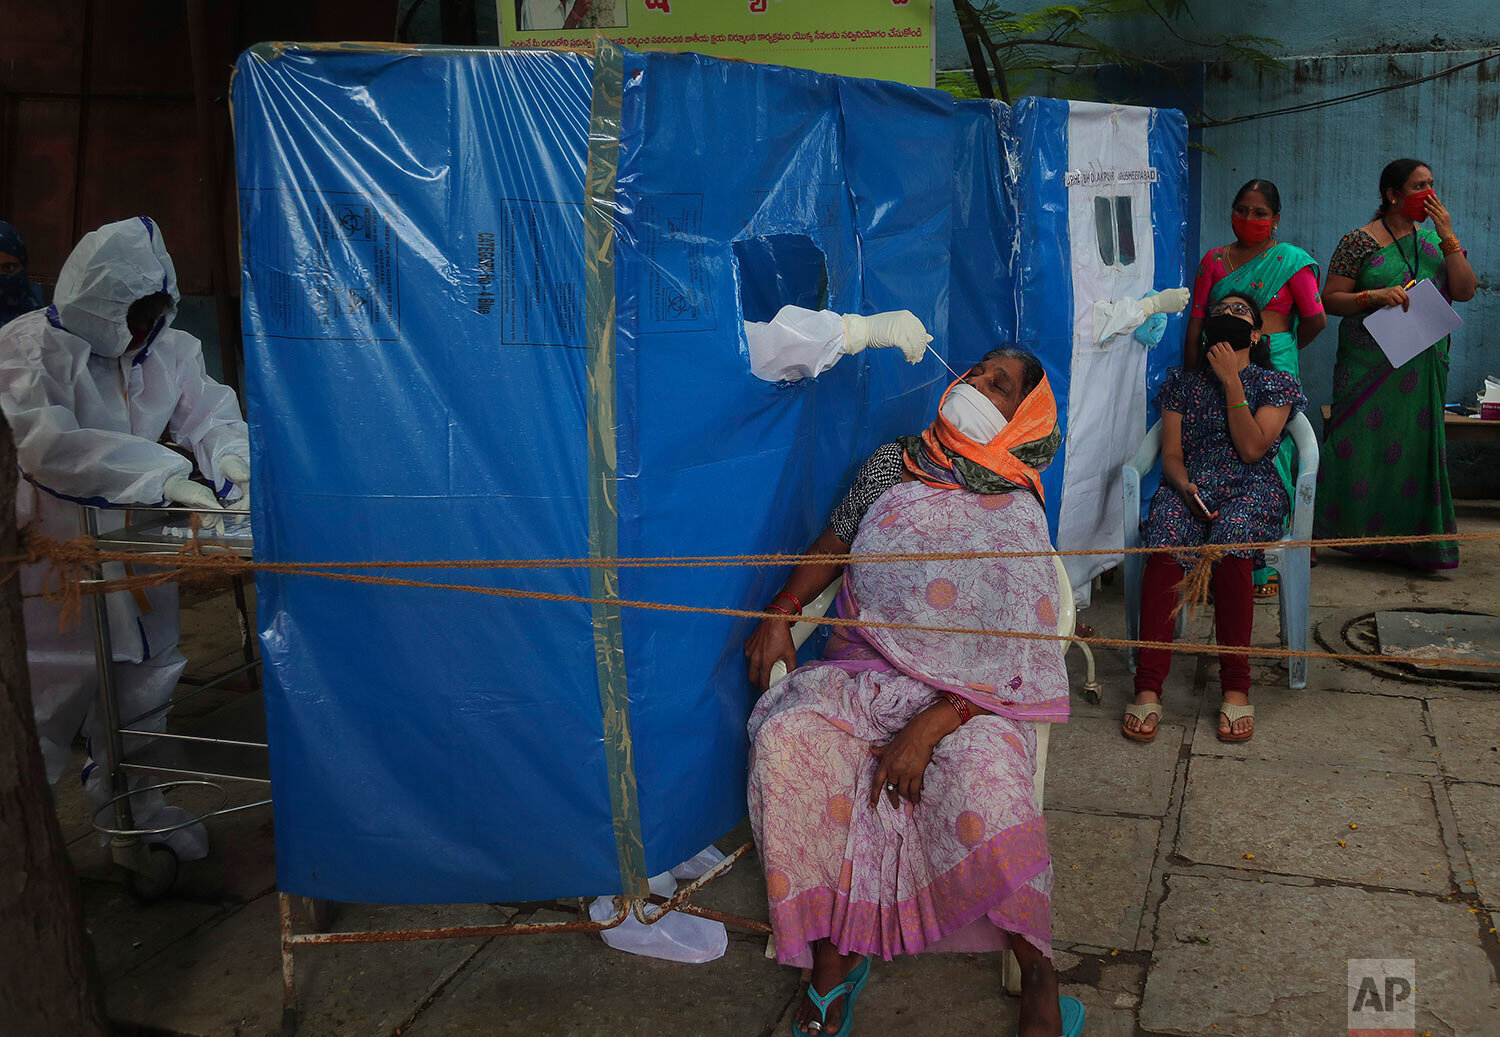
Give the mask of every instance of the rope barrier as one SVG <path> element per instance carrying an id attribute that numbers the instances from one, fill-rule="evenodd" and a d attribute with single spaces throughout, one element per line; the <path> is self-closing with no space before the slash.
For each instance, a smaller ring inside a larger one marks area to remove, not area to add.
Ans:
<path id="1" fill-rule="evenodd" d="M 30 529 L 22 532 L 28 553 L 0 559 L 0 564 L 38 560 L 39 553 L 49 558 L 78 544 L 94 562 L 127 562 L 155 566 L 168 565 L 167 558 L 185 568 L 226 568 L 231 576 L 255 571 L 282 572 L 327 569 L 427 569 L 524 570 L 611 568 L 769 567 L 790 564 L 876 564 L 919 561 L 977 560 L 1061 556 L 1105 556 L 1167 553 L 1182 554 L 1324 547 L 1329 548 L 1406 545 L 1452 541 L 1463 542 L 1500 539 L 1500 532 L 1426 534 L 1422 535 L 1243 542 L 1182 546 L 1019 551 L 791 554 L 783 553 L 592 558 L 413 560 L 294 562 L 255 562 L 238 557 L 227 549 L 192 549 L 196 541 L 189 541 L 174 555 L 143 555 L 139 552 L 97 550 L 86 537 L 61 542 Z"/>
<path id="2" fill-rule="evenodd" d="M 1308 541 L 1060 551 L 948 552 L 894 554 L 693 556 L 680 558 L 507 560 L 277 563 L 256 562 L 200 542 L 194 521 L 194 537 L 175 553 L 158 555 L 99 550 L 89 537 L 61 541 L 30 528 L 23 533 L 26 554 L 0 560 L 0 564 L 49 561 L 58 581 L 41 596 L 62 606 L 64 624 L 78 619 L 83 595 L 150 588 L 172 582 L 215 582 L 220 578 L 260 571 L 320 578 L 365 585 L 448 591 L 505 598 L 753 619 L 787 619 L 782 613 L 437 582 L 335 570 L 344 569 L 532 569 L 600 565 L 662 567 L 747 564 L 766 565 L 824 561 L 833 564 L 1016 558 L 1078 555 L 1175 553 L 1199 554 L 1199 562 L 1185 575 L 1179 609 L 1205 595 L 1213 562 L 1232 550 L 1262 550 L 1274 547 L 1362 545 L 1500 539 L 1500 532 Z M 1429 667 L 1500 668 L 1500 662 L 1452 657 L 1439 658 L 1380 654 L 1315 652 L 1292 649 L 1065 635 L 1054 633 L 939 626 L 823 616 L 798 619 L 817 626 L 874 628 L 1028 640 L 1073 641 L 1101 647 L 1164 649 L 1186 653 L 1393 663 Z M 111 580 L 85 581 L 86 574 L 104 562 L 114 561 L 159 568 L 163 571 Z"/>

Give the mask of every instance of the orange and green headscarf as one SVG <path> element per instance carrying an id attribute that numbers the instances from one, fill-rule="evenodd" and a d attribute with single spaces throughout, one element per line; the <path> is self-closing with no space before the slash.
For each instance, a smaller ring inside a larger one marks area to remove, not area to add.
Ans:
<path id="1" fill-rule="evenodd" d="M 997 494 L 1027 489 L 1043 500 L 1040 472 L 1052 461 L 1062 442 L 1055 399 L 1046 376 L 1028 394 L 1000 434 L 987 443 L 980 443 L 965 436 L 941 413 L 949 392 L 964 379 L 957 379 L 948 387 L 939 403 L 937 418 L 923 434 L 901 437 L 907 470 L 923 482 L 937 488 L 960 488 L 983 494 Z"/>

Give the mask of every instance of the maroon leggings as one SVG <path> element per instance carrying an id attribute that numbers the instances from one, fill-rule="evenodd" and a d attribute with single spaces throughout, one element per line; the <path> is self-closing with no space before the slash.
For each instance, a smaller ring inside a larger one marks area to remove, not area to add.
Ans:
<path id="1" fill-rule="evenodd" d="M 1238 556 L 1226 556 L 1213 568 L 1212 583 L 1217 644 L 1224 646 L 1249 646 L 1253 617 L 1252 567 L 1249 559 Z M 1175 638 L 1175 618 L 1171 613 L 1177 602 L 1184 570 L 1170 554 L 1153 554 L 1146 563 L 1141 588 L 1140 637 L 1146 641 L 1172 642 Z M 1171 665 L 1172 650 L 1140 648 L 1134 682 L 1137 693 L 1144 691 L 1160 694 Z M 1249 656 L 1242 654 L 1219 654 L 1221 685 L 1224 691 L 1248 692 L 1250 687 Z"/>

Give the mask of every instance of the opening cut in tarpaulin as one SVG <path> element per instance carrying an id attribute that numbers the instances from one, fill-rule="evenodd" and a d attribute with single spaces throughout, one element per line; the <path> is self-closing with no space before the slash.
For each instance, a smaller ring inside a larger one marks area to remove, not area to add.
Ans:
<path id="1" fill-rule="evenodd" d="M 747 322 L 770 322 L 784 306 L 795 306 L 815 311 L 827 309 L 829 297 L 829 281 L 826 260 L 822 251 L 809 236 L 800 234 L 774 234 L 736 239 L 732 244 L 739 277 L 741 317 Z"/>

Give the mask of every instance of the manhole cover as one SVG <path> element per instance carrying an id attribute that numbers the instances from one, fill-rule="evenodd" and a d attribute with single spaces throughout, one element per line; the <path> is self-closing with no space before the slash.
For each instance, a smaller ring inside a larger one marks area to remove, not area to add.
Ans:
<path id="1" fill-rule="evenodd" d="M 1411 658 L 1411 663 L 1372 658 L 1368 661 L 1347 660 L 1351 664 L 1392 679 L 1483 689 L 1500 687 L 1500 669 L 1463 663 L 1500 662 L 1500 617 L 1487 614 L 1414 606 L 1403 609 L 1373 611 L 1355 610 L 1338 613 L 1318 623 L 1314 634 L 1319 643 L 1331 652 L 1370 655 L 1398 655 Z M 1463 661 L 1434 666 L 1420 663 L 1423 658 Z"/>
<path id="2" fill-rule="evenodd" d="M 1426 659 L 1464 660 L 1485 663 L 1500 663 L 1500 617 L 1474 614 L 1383 611 L 1375 614 L 1378 641 L 1382 654 L 1407 656 L 1415 661 Z M 1447 663 L 1433 671 L 1482 680 L 1493 667 L 1464 666 Z"/>

